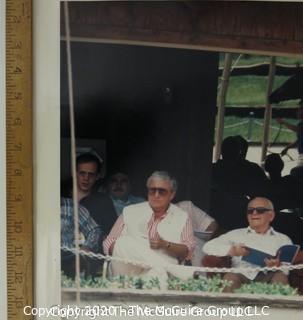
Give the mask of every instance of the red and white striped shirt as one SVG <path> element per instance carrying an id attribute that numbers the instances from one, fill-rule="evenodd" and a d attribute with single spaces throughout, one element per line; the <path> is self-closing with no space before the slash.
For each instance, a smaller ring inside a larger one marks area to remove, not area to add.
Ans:
<path id="1" fill-rule="evenodd" d="M 192 257 L 193 251 L 195 247 L 196 243 L 194 238 L 192 224 L 191 220 L 187 217 L 186 223 L 181 233 L 181 244 L 185 244 L 188 249 L 188 254 L 186 259 L 190 260 Z M 110 248 L 113 244 L 119 237 L 123 231 L 124 225 L 123 215 L 120 215 L 117 220 L 107 238 L 103 241 L 103 245 L 104 253 L 108 255 Z M 157 230 L 158 225 L 161 221 L 166 215 L 166 214 L 158 218 L 155 215 L 155 213 L 153 213 L 147 225 L 149 237 L 149 239 L 158 240 L 160 237 Z"/>

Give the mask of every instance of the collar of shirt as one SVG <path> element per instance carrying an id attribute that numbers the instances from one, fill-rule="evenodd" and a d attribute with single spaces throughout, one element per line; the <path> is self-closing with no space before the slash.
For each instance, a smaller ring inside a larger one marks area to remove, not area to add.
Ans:
<path id="1" fill-rule="evenodd" d="M 160 220 L 160 221 L 164 219 L 167 214 L 168 213 L 165 213 L 159 217 L 157 216 L 156 215 L 154 211 L 152 214 L 151 220 L 154 222 L 158 220 Z"/>
<path id="2" fill-rule="evenodd" d="M 164 214 L 159 217 L 156 216 L 155 212 L 152 213 L 152 217 L 151 218 L 152 221 L 160 220 L 160 221 L 164 219 L 170 211 L 171 206 L 169 206 L 167 210 Z"/>
<path id="3" fill-rule="evenodd" d="M 271 227 L 262 235 L 275 235 L 275 230 Z M 256 231 L 249 226 L 247 227 L 247 231 L 245 232 L 250 233 L 258 234 Z"/>
<path id="4" fill-rule="evenodd" d="M 120 203 L 126 204 L 130 201 L 129 198 L 128 196 L 126 200 L 123 200 L 119 198 L 115 197 L 112 195 L 110 195 L 110 196 L 112 200 L 117 202 Z"/>

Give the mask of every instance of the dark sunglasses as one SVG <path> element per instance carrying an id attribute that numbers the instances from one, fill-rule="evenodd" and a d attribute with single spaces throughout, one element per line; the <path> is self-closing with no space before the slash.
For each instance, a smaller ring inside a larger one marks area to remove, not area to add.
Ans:
<path id="1" fill-rule="evenodd" d="M 155 195 L 158 191 L 158 193 L 160 196 L 164 196 L 168 194 L 169 190 L 162 188 L 148 188 L 148 194 L 151 195 Z"/>
<path id="2" fill-rule="evenodd" d="M 269 211 L 271 211 L 273 210 L 268 208 L 262 207 L 248 207 L 247 210 L 247 214 L 253 214 L 255 210 L 257 214 L 263 214 Z"/>

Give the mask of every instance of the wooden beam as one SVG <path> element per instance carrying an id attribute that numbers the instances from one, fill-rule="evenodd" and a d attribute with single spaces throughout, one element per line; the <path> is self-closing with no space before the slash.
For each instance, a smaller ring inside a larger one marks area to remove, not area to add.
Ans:
<path id="1" fill-rule="evenodd" d="M 232 57 L 230 53 L 226 53 L 225 56 L 224 69 L 222 78 L 221 83 L 221 88 L 219 97 L 219 101 L 217 119 L 216 137 L 215 148 L 215 161 L 218 161 L 220 157 L 221 153 L 221 148 L 223 137 L 224 130 L 225 110 L 225 105 L 228 88 L 231 68 L 232 61 Z"/>
<path id="2" fill-rule="evenodd" d="M 70 13 L 71 35 L 75 37 L 85 37 L 117 42 L 152 43 L 156 45 L 195 47 L 199 49 L 222 51 L 260 53 L 276 55 L 302 55 L 303 49 L 303 3 L 293 2 L 237 2 L 187 1 L 147 2 L 135 1 L 133 2 L 70 2 Z M 62 16 L 61 21 L 62 25 L 61 30 L 64 37 L 63 27 L 64 19 Z"/>
<path id="3" fill-rule="evenodd" d="M 271 57 L 270 63 L 270 67 L 268 76 L 268 80 L 266 96 L 266 103 L 264 116 L 263 135 L 262 145 L 261 160 L 262 166 L 263 166 L 266 156 L 268 145 L 269 143 L 270 125 L 272 117 L 272 107 L 269 101 L 269 97 L 272 92 L 273 84 L 274 84 L 275 70 L 275 66 L 276 62 L 275 57 Z"/>

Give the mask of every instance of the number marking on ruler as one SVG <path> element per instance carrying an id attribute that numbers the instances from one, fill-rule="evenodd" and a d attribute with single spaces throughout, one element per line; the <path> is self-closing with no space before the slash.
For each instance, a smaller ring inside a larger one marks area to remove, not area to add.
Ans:
<path id="1" fill-rule="evenodd" d="M 32 0 L 6 0 L 6 97 L 7 105 L 6 110 L 7 154 L 7 273 L 8 307 L 8 320 L 30 319 L 22 312 L 25 305 L 33 305 L 33 216 L 32 189 L 32 82 Z"/>

